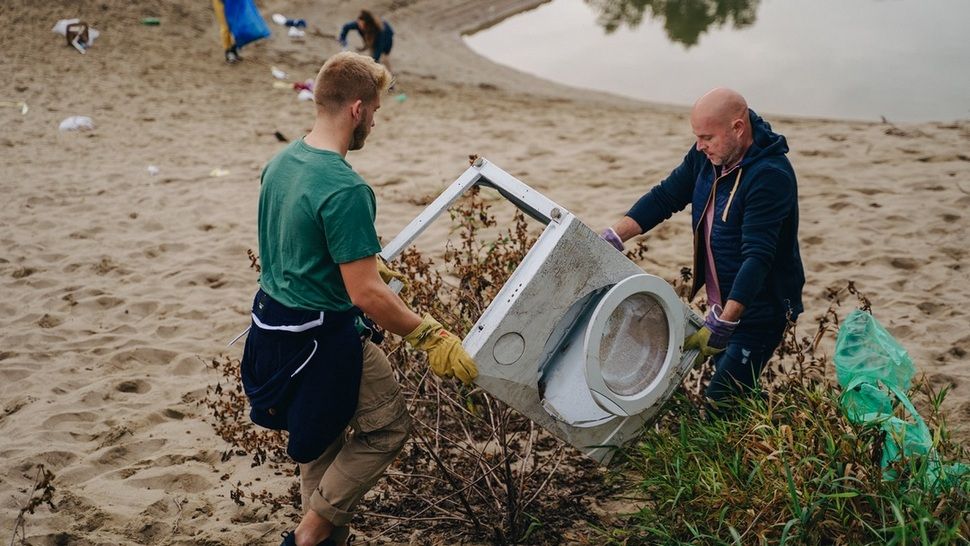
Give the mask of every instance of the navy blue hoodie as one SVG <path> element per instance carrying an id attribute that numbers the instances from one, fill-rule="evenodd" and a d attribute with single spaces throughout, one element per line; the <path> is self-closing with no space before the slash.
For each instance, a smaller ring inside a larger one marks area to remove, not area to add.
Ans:
<path id="1" fill-rule="evenodd" d="M 794 321 L 803 310 L 801 298 L 804 276 L 797 238 L 798 222 L 797 185 L 794 171 L 786 156 L 788 149 L 785 137 L 772 131 L 770 125 L 750 109 L 749 117 L 753 131 L 753 142 L 740 163 L 741 177 L 737 178 L 737 168 L 717 180 L 715 166 L 694 145 L 668 177 L 638 200 L 627 214 L 646 232 L 691 204 L 694 235 L 694 274 L 691 299 L 704 284 L 706 267 L 704 239 L 699 229 L 704 209 L 713 190 L 715 193 L 711 245 L 721 293 L 725 301 L 732 299 L 746 306 L 735 338 L 752 337 L 765 330 L 774 330 L 784 325 L 788 315 Z"/>

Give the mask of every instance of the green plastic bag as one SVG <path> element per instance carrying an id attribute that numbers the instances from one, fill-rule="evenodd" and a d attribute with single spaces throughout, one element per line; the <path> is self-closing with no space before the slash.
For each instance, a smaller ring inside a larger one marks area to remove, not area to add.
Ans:
<path id="1" fill-rule="evenodd" d="M 881 463 L 884 468 L 900 458 L 918 456 L 926 458 L 927 470 L 924 476 L 928 486 L 935 489 L 943 485 L 949 485 L 968 472 L 966 465 L 943 465 L 933 445 L 933 437 L 924 421 L 906 395 L 916 370 L 907 352 L 871 314 L 860 310 L 853 310 L 843 322 L 837 335 L 834 360 L 838 380 L 843 389 L 841 404 L 850 422 L 878 426 L 887 433 Z M 908 419 L 897 418 L 893 413 L 895 404 L 901 405 L 908 414 Z M 894 480 L 896 476 L 886 471 L 883 479 Z"/>
<path id="2" fill-rule="evenodd" d="M 863 381 L 874 385 L 878 380 L 887 385 L 893 385 L 904 391 L 909 389 L 915 368 L 907 352 L 877 320 L 869 313 L 856 309 L 849 314 L 840 327 L 837 337 L 834 357 L 837 376 L 840 384 L 847 389 L 849 384 Z"/>

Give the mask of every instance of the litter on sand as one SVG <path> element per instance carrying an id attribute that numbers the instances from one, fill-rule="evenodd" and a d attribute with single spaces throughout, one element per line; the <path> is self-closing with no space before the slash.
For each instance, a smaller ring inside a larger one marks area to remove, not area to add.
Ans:
<path id="1" fill-rule="evenodd" d="M 61 121 L 59 126 L 59 130 L 64 131 L 78 131 L 93 130 L 95 127 L 93 120 L 89 117 L 85 116 L 71 116 Z"/>
<path id="2" fill-rule="evenodd" d="M 226 169 L 220 168 L 216 168 L 209 172 L 210 177 L 221 177 L 229 175 L 230 171 Z"/>
<path id="3" fill-rule="evenodd" d="M 26 115 L 29 110 L 27 103 L 23 101 L 0 101 L 0 107 L 10 107 L 19 108 L 21 115 Z"/>
<path id="4" fill-rule="evenodd" d="M 85 22 L 77 18 L 59 20 L 52 28 L 52 32 L 59 34 L 66 37 L 67 44 L 73 47 L 80 53 L 84 54 L 88 48 L 92 46 L 94 41 L 101 33 L 90 26 Z"/>
<path id="5" fill-rule="evenodd" d="M 308 25 L 304 19 L 292 19 L 278 13 L 274 13 L 271 18 L 277 25 L 299 28 L 304 28 Z"/>
<path id="6" fill-rule="evenodd" d="M 284 80 L 287 76 L 286 72 L 274 66 L 271 66 L 271 72 L 274 77 L 279 80 Z"/>

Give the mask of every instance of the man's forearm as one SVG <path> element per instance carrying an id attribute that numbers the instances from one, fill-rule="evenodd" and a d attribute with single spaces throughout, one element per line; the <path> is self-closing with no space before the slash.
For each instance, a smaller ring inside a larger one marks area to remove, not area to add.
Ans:
<path id="1" fill-rule="evenodd" d="M 719 317 L 721 320 L 729 322 L 735 322 L 739 321 L 746 307 L 738 301 L 729 299 L 724 305 L 721 313 Z"/>
<path id="2" fill-rule="evenodd" d="M 639 224 L 629 216 L 624 216 L 614 224 L 612 228 L 620 238 L 624 242 L 637 235 L 641 234 L 642 230 Z"/>
<path id="3" fill-rule="evenodd" d="M 359 308 L 370 318 L 381 327 L 400 336 L 404 336 L 412 332 L 421 322 L 421 317 L 409 309 L 400 298 L 385 285 L 380 285 L 366 295 L 353 303 Z"/>

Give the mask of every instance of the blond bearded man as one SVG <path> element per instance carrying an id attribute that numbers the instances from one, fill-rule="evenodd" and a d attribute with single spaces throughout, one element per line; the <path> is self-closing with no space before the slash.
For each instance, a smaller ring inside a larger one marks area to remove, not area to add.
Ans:
<path id="1" fill-rule="evenodd" d="M 283 546 L 345 545 L 355 506 L 383 473 L 406 442 L 411 422 L 401 391 L 383 351 L 373 341 L 368 319 L 428 353 L 429 364 L 436 374 L 469 383 L 477 376 L 477 368 L 458 340 L 430 316 L 421 317 L 409 310 L 381 279 L 388 272 L 376 255 L 381 250 L 375 228 L 376 202 L 374 192 L 345 159 L 348 151 L 361 149 L 375 124 L 375 115 L 392 80 L 388 71 L 369 57 L 345 51 L 330 58 L 319 71 L 314 88 L 316 115 L 311 133 L 287 146 L 271 160 L 262 173 L 258 217 L 261 268 L 259 289 L 253 303 L 252 324 L 242 363 L 242 381 L 252 406 L 251 419 L 261 426 L 289 431 L 287 453 L 300 464 L 304 516 L 295 531 L 284 534 Z"/>

